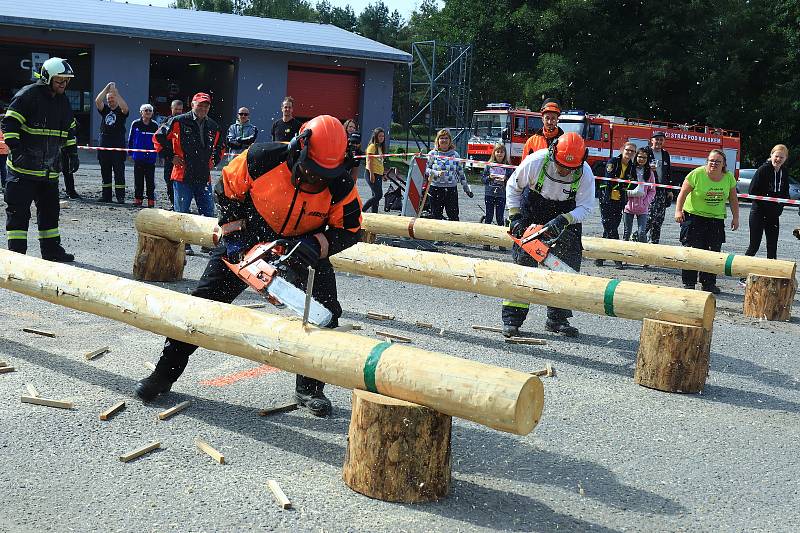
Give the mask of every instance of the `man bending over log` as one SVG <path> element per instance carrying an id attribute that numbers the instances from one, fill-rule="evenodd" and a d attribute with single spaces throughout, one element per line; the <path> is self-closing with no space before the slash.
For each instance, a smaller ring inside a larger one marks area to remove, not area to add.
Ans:
<path id="1" fill-rule="evenodd" d="M 300 261 L 293 268 L 300 279 L 298 286 L 305 291 L 309 266 L 316 269 L 312 296 L 334 314 L 327 327 L 336 328 L 342 311 L 337 295 L 335 275 L 328 257 L 356 244 L 360 240 L 361 205 L 357 189 L 345 166 L 347 136 L 341 123 L 333 116 L 321 115 L 303 125 L 299 133 L 288 145 L 281 143 L 256 143 L 233 159 L 223 170 L 221 179 L 214 188 L 220 212 L 219 224 L 222 229 L 222 244 L 213 250 L 208 264 L 193 295 L 230 304 L 247 286 L 224 264 L 223 257 L 236 264 L 246 252 L 260 242 L 288 239 Z M 167 337 L 161 357 L 153 373 L 136 384 L 135 392 L 144 402 L 168 391 L 184 370 L 196 346 Z M 296 401 L 317 416 L 327 416 L 331 411 L 331 403 L 323 393 L 324 382 L 297 374 L 296 381 Z"/>

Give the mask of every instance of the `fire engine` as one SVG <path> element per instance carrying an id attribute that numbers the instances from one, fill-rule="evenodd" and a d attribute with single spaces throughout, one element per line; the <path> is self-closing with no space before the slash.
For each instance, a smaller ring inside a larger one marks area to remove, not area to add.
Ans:
<path id="1" fill-rule="evenodd" d="M 604 175 L 607 160 L 618 154 L 624 142 L 631 142 L 640 147 L 647 146 L 652 134 L 657 131 L 663 131 L 665 135 L 664 149 L 669 152 L 672 165 L 672 178 L 675 183 L 680 183 L 683 177 L 694 168 L 704 165 L 709 151 L 715 148 L 722 149 L 726 156 L 728 168 L 738 177 L 741 157 L 741 139 L 738 131 L 699 125 L 689 125 L 660 121 L 588 114 L 579 110 L 567 110 L 559 116 L 559 126 L 566 132 L 574 131 L 584 137 L 588 150 L 588 162 L 596 175 Z M 514 108 L 507 104 L 490 104 L 486 110 L 474 112 L 471 137 L 468 142 L 468 157 L 480 161 L 488 160 L 495 142 L 504 142 L 513 164 L 518 164 L 521 158 L 522 149 L 527 138 L 542 126 L 540 113 L 521 108 Z"/>

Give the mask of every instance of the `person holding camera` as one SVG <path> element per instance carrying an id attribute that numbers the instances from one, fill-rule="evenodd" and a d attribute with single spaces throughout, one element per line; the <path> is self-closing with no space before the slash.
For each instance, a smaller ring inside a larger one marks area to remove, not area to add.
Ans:
<path id="1" fill-rule="evenodd" d="M 354 119 L 348 119 L 343 123 L 348 139 L 348 143 L 345 164 L 346 168 L 350 171 L 350 175 L 354 182 L 357 180 L 359 168 L 361 164 L 360 156 L 364 156 L 364 152 L 361 148 L 361 137 Z"/>

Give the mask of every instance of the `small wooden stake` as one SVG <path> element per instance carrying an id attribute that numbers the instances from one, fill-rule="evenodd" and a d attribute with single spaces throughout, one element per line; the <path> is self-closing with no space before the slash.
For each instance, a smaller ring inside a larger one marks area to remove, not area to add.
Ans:
<path id="1" fill-rule="evenodd" d="M 297 403 L 292 403 L 284 405 L 265 409 L 259 411 L 258 416 L 268 416 L 274 414 L 290 412 L 298 409 Z"/>
<path id="2" fill-rule="evenodd" d="M 57 408 L 68 409 L 73 409 L 73 403 L 71 402 L 41 398 L 37 396 L 24 396 L 24 394 L 21 398 L 21 403 L 27 403 Z"/>
<path id="3" fill-rule="evenodd" d="M 106 346 L 105 347 L 99 348 L 90 352 L 86 353 L 84 356 L 86 360 L 91 360 L 96 357 L 100 355 L 110 351 L 110 347 Z"/>
<path id="4" fill-rule="evenodd" d="M 101 412 L 99 416 L 100 420 L 105 421 L 107 420 L 119 411 L 125 408 L 127 402 L 123 401 L 119 401 L 105 411 Z"/>
<path id="5" fill-rule="evenodd" d="M 32 383 L 26 383 L 26 388 L 29 394 L 29 396 L 34 397 L 39 397 L 39 394 L 37 390 Z"/>
<path id="6" fill-rule="evenodd" d="M 145 366 L 152 371 L 155 371 L 156 369 L 156 365 L 151 362 L 147 361 L 145 361 L 143 362 L 144 366 Z"/>
<path id="7" fill-rule="evenodd" d="M 270 479 L 268 482 L 268 486 L 273 495 L 279 504 L 283 509 L 288 509 L 291 507 L 291 503 L 281 488 L 277 481 Z"/>
<path id="8" fill-rule="evenodd" d="M 544 369 L 531 372 L 532 375 L 538 376 L 555 377 L 555 370 L 551 364 L 547 363 Z"/>
<path id="9" fill-rule="evenodd" d="M 4 367 L 0 367 L 0 374 L 14 372 L 16 368 L 8 366 L 2 366 Z"/>
<path id="10" fill-rule="evenodd" d="M 263 308 L 267 305 L 263 303 L 247 303 L 249 304 L 245 304 L 241 305 L 241 307 L 253 309 Z"/>
<path id="11" fill-rule="evenodd" d="M 180 403 L 171 408 L 164 411 L 158 413 L 158 419 L 163 421 L 180 412 L 184 410 L 190 406 L 192 402 L 189 400 Z"/>
<path id="12" fill-rule="evenodd" d="M 547 344 L 546 340 L 533 338 L 523 337 L 511 337 L 509 338 L 505 338 L 505 343 L 516 344 L 539 345 L 543 345 Z"/>
<path id="13" fill-rule="evenodd" d="M 204 441 L 198 438 L 195 439 L 195 444 L 197 448 L 211 457 L 220 464 L 225 464 L 225 459 L 223 455 Z"/>
<path id="14" fill-rule="evenodd" d="M 119 456 L 120 461 L 127 463 L 128 462 L 154 450 L 161 448 L 161 443 L 156 441 L 128 453 Z"/>
<path id="15" fill-rule="evenodd" d="M 367 318 L 375 320 L 394 320 L 396 316 L 387 314 L 368 311 L 367 314 Z"/>
<path id="16" fill-rule="evenodd" d="M 384 331 L 376 330 L 375 333 L 378 336 L 385 337 L 400 342 L 407 343 L 411 343 L 412 339 L 410 338 Z"/>
<path id="17" fill-rule="evenodd" d="M 416 324 L 417 327 L 425 328 L 429 328 L 430 329 L 434 328 L 434 325 L 430 323 L 423 322 L 417 321 Z"/>
<path id="18" fill-rule="evenodd" d="M 0 361 L 0 367 L 4 367 L 8 366 L 8 363 L 5 361 Z"/>
<path id="19" fill-rule="evenodd" d="M 475 325 L 470 326 L 475 330 L 486 331 L 502 333 L 502 329 L 501 327 L 491 326 Z"/>
<path id="20" fill-rule="evenodd" d="M 35 334 L 52 338 L 56 337 L 56 334 L 52 332 L 30 328 L 23 328 L 22 331 Z"/>

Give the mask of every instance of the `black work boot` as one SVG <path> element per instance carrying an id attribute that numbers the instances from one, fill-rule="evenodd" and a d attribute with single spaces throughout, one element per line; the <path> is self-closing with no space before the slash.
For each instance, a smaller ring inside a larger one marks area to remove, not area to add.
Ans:
<path id="1" fill-rule="evenodd" d="M 519 327 L 514 325 L 506 325 L 504 324 L 502 328 L 502 335 L 507 338 L 518 336 L 520 332 Z"/>
<path id="2" fill-rule="evenodd" d="M 545 329 L 548 331 L 558 333 L 568 337 L 577 337 L 579 333 L 578 329 L 570 325 L 566 319 L 558 320 L 546 319 Z"/>
<path id="3" fill-rule="evenodd" d="M 47 239 L 40 239 L 40 246 L 42 258 L 49 261 L 66 263 L 74 261 L 74 255 L 66 252 L 60 244 L 60 238 L 49 238 Z"/>
<path id="4" fill-rule="evenodd" d="M 323 393 L 324 383 L 320 381 L 297 374 L 295 397 L 298 405 L 305 407 L 314 415 L 320 417 L 325 417 L 331 414 L 332 410 L 332 405 L 329 399 Z"/>
<path id="5" fill-rule="evenodd" d="M 165 393 L 170 391 L 172 383 L 168 378 L 156 372 L 152 372 L 149 376 L 137 382 L 134 389 L 135 394 L 144 402 L 148 402 L 153 400 L 160 394 Z"/>

